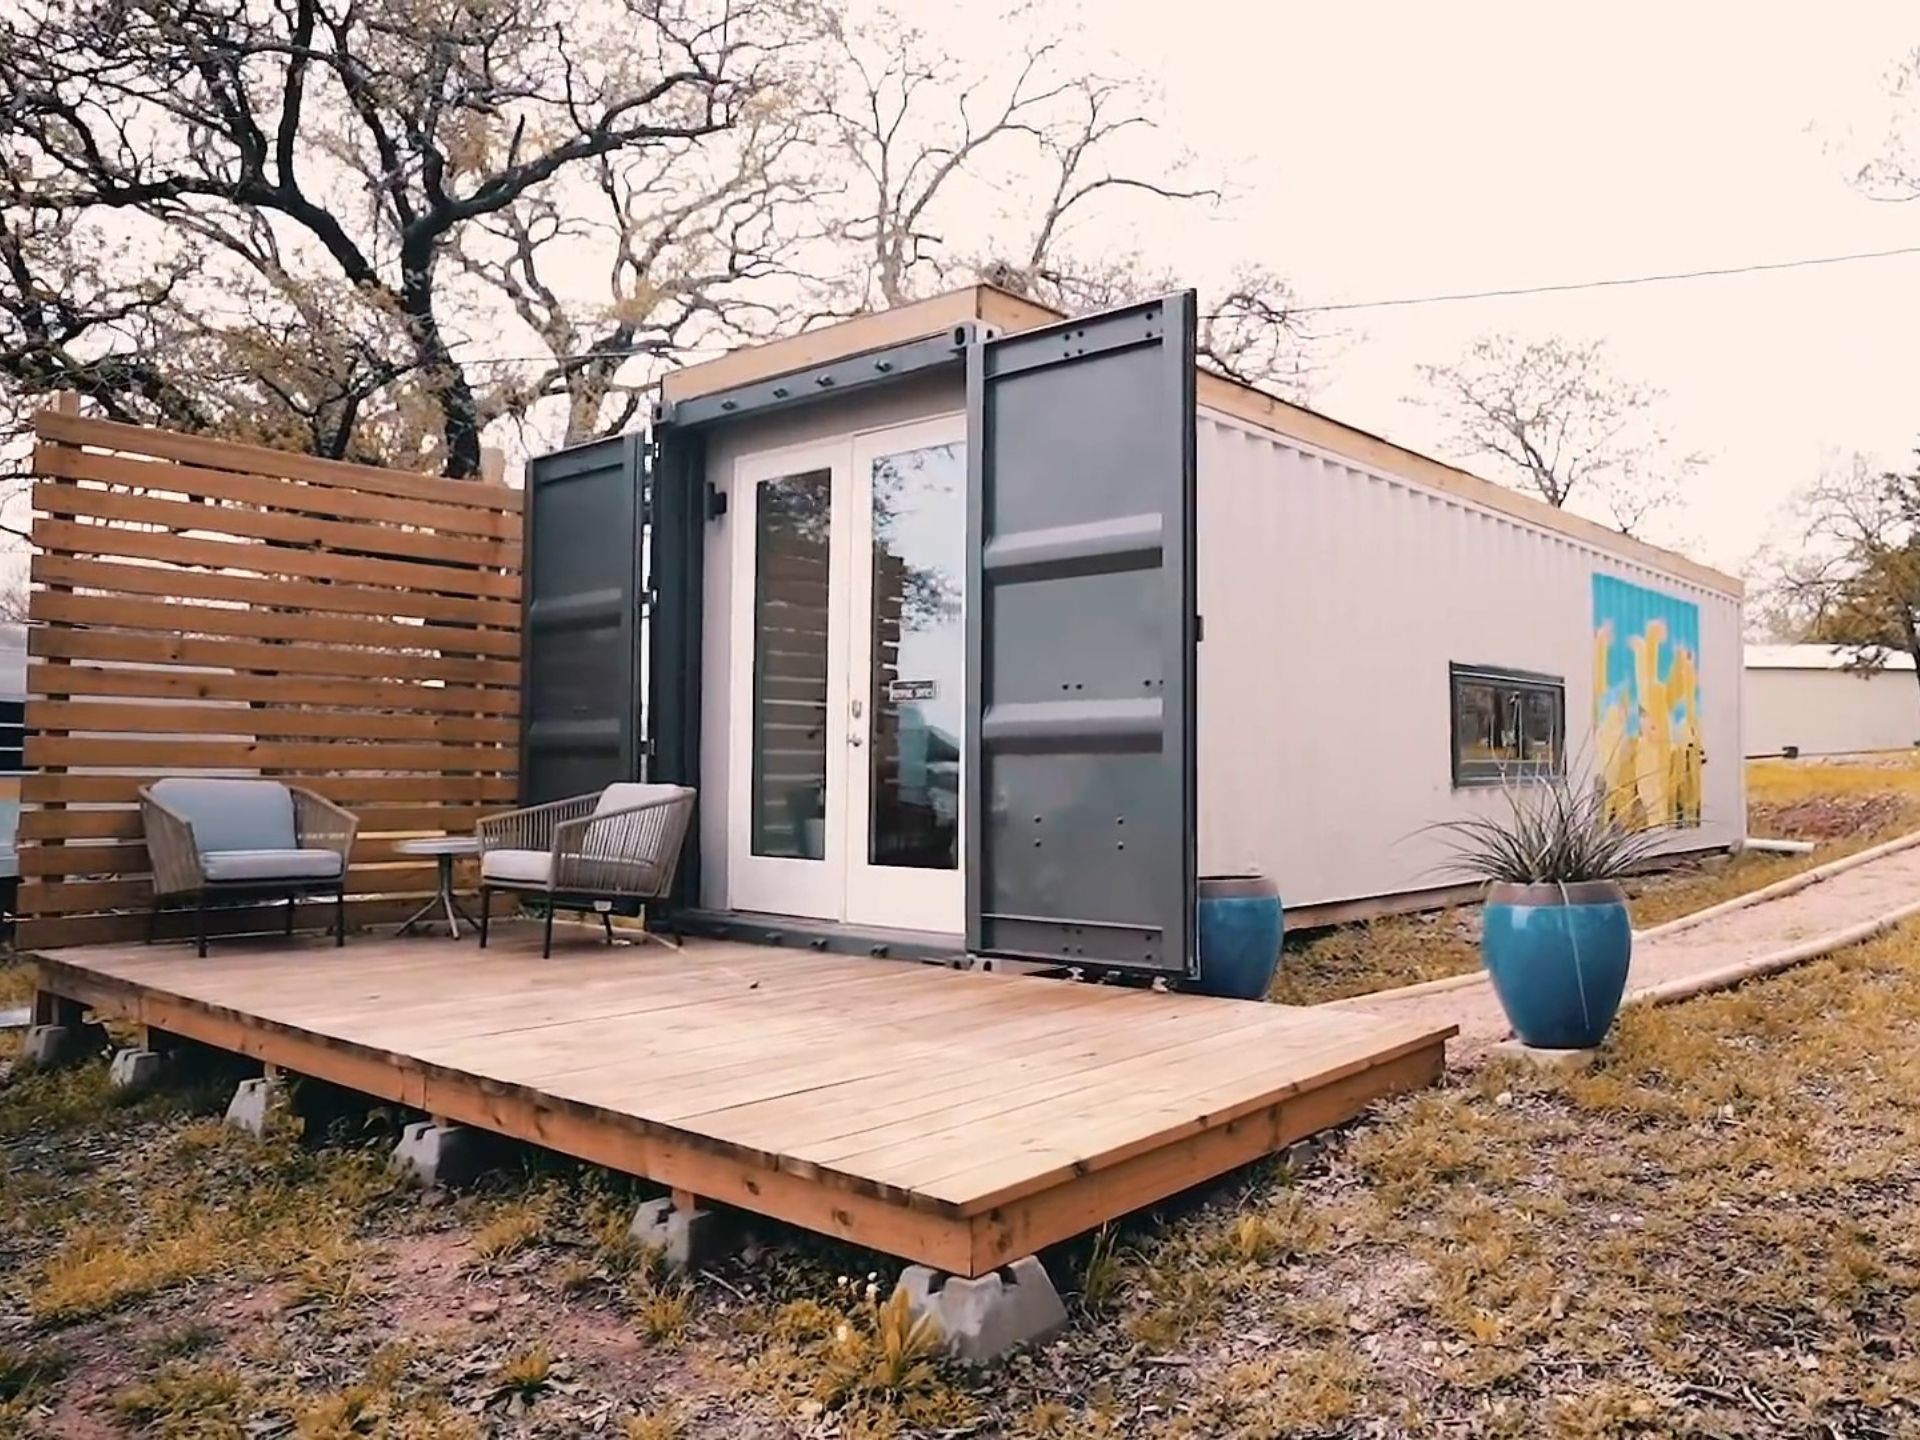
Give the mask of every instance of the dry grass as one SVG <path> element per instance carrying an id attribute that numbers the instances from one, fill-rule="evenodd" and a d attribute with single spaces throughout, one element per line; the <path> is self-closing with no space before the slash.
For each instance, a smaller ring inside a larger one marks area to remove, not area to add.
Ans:
<path id="1" fill-rule="evenodd" d="M 1626 885 L 1634 924 L 1643 929 L 1722 902 L 1920 828 L 1920 757 L 1842 762 L 1766 761 L 1748 763 L 1749 831 L 1758 836 L 1816 839 L 1817 851 L 1809 857 L 1751 853 L 1683 861 L 1671 870 L 1633 880 Z M 1291 940 L 1270 997 L 1278 1003 L 1306 1005 L 1463 974 L 1479 968 L 1477 912 L 1471 906 L 1422 915 L 1396 916 Z"/>
<path id="2" fill-rule="evenodd" d="M 1626 1014 L 1593 1072 L 1572 1076 L 1499 1068 L 1385 1106 L 1306 1171 L 1263 1165 L 1048 1259 L 1076 1314 L 1064 1339 L 985 1377 L 948 1367 L 879 1274 L 836 1285 L 819 1248 L 795 1238 L 691 1283 L 670 1281 L 626 1235 L 634 1194 L 586 1174 L 512 1181 L 451 1205 L 394 1202 L 378 1150 L 309 1147 L 288 1133 L 262 1144 L 168 1109 L 95 1104 L 86 1074 L 0 1081 L 0 1311 L 0 1434 L 65 1435 L 84 1422 L 149 1436 L 423 1440 L 593 1433 L 662 1440 L 796 1433 L 874 1440 L 931 1435 L 1197 1437 L 1310 1435 L 1595 1437 L 1652 1434 L 1893 1436 L 1920 1430 L 1920 928 L 1919 924 L 1745 990 Z"/>
<path id="3" fill-rule="evenodd" d="M 1642 1007 L 1625 1015 L 1597 1070 L 1562 1077 L 1527 1067 L 1489 1069 L 1467 1085 L 1411 1096 L 1356 1133 L 1332 1169 L 1301 1188 L 1271 1180 L 1121 1251 L 1120 1303 L 1065 1368 L 1091 1364 L 1094 1345 L 1129 1339 L 1141 1364 L 1157 1353 L 1182 1356 L 1176 1411 L 1133 1432 L 1149 1436 L 1431 1431 L 1524 1436 L 1659 1434 L 1913 1434 L 1920 1425 L 1920 1016 L 1920 925 L 1766 983 L 1675 1007 Z M 1085 1400 L 1047 1418 L 1058 1433 L 1086 1434 L 1100 1417 Z M 1151 1405 L 1164 1388 L 1149 1383 L 1138 1403 Z M 1246 1336 L 1260 1336 L 1258 1359 L 1247 1360 Z"/>
<path id="4" fill-rule="evenodd" d="M 28 967 L 18 962 L 9 950 L 0 949 L 0 1008 L 9 1008 L 25 1005 L 31 999 L 34 987 L 32 973 Z"/>
<path id="5" fill-rule="evenodd" d="M 7 1287 L 28 1316 L 41 1327 L 70 1325 L 211 1277 L 286 1276 L 301 1295 L 345 1306 L 358 1292 L 353 1234 L 367 1212 L 392 1192 L 394 1182 L 377 1159 L 360 1152 L 318 1158 L 289 1135 L 262 1143 L 210 1121 L 185 1122 L 126 1162 L 117 1182 L 76 1197 L 75 1186 L 20 1195 L 19 1222 L 45 1244 L 40 1260 L 11 1276 Z M 0 1089 L 0 1136 L 36 1133 L 49 1122 L 43 1087 L 81 1073 L 23 1077 Z M 60 1112 L 66 1128 L 79 1128 L 129 1114 L 106 1107 L 69 1106 Z M 23 1109 L 34 1117 L 34 1127 L 15 1125 Z"/>

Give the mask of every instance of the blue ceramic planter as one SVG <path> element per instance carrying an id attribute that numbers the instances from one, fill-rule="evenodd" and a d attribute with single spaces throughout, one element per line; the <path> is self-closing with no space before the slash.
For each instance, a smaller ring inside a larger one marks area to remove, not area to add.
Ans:
<path id="1" fill-rule="evenodd" d="M 1281 900 L 1272 881 L 1258 875 L 1227 877 L 1200 877 L 1197 886 L 1196 919 L 1200 974 L 1193 988 L 1201 993 L 1218 997 L 1251 1000 L 1265 999 L 1279 963 L 1284 924 Z"/>
<path id="2" fill-rule="evenodd" d="M 1633 936 L 1623 893 L 1612 881 L 1567 884 L 1494 885 L 1484 908 L 1482 951 L 1491 982 L 1517 1037 L 1529 1047 L 1583 1050 L 1600 1044 L 1618 1011 L 1630 964 Z"/>

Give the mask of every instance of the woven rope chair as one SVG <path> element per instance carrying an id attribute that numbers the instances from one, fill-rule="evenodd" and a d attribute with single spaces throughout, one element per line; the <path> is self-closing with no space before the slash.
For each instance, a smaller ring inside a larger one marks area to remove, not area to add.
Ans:
<path id="1" fill-rule="evenodd" d="M 354 815 L 308 789 L 271 780 L 171 777 L 139 790 L 144 833 L 153 871 L 154 895 L 148 918 L 147 940 L 151 944 L 160 909 L 175 896 L 195 899 L 197 953 L 207 955 L 206 912 L 209 901 L 286 897 L 285 931 L 291 934 L 297 897 L 306 894 L 333 895 L 336 946 L 344 944 L 344 881 L 358 823 Z"/>
<path id="2" fill-rule="evenodd" d="M 553 918 L 556 908 L 599 912 L 608 942 L 612 941 L 611 915 L 616 908 L 639 909 L 671 892 L 697 793 L 691 788 L 670 785 L 623 783 L 589 794 L 482 819 L 477 826 L 481 857 L 481 945 L 488 944 L 492 891 L 501 890 L 542 899 L 546 905 L 543 955 L 551 956 Z"/>

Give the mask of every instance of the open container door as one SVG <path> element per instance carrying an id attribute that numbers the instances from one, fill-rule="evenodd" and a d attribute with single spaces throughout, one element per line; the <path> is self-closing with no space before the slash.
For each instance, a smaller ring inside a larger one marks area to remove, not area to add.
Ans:
<path id="1" fill-rule="evenodd" d="M 1196 859 L 1195 303 L 1187 293 L 980 343 L 970 352 L 968 381 L 969 469 L 968 749 L 964 809 L 967 946 L 973 954 L 1176 975 L 1195 974 L 1194 912 Z"/>
<path id="2" fill-rule="evenodd" d="M 639 779 L 642 765 L 641 664 L 643 557 L 647 452 L 645 435 L 623 435 L 535 458 L 527 470 L 524 535 L 521 718 L 521 799 L 531 805 L 598 790 L 611 783 Z"/>

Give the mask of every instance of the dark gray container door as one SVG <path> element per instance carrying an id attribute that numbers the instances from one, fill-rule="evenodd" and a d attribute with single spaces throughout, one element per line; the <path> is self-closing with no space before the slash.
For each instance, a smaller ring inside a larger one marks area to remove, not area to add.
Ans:
<path id="1" fill-rule="evenodd" d="M 973 953 L 1149 971 L 1192 974 L 1195 876 L 1195 306 L 1190 292 L 980 344 L 969 360 L 969 713 L 966 809 L 967 943 Z"/>
<path id="2" fill-rule="evenodd" d="M 525 803 L 543 803 L 640 777 L 642 760 L 641 671 L 645 436 L 611 438 L 537 458 L 528 466 L 523 571 L 521 796 Z"/>

